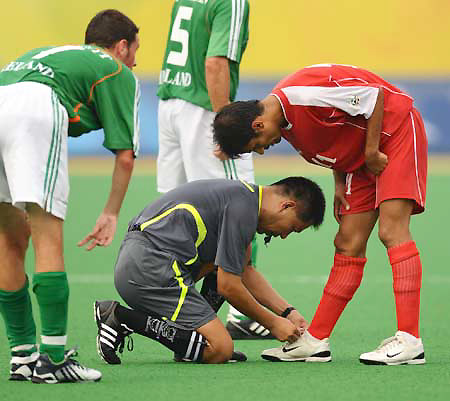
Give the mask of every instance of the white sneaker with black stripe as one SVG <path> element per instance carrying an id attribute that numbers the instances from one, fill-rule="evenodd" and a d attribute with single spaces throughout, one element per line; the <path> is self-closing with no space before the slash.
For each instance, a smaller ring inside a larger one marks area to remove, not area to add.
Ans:
<path id="1" fill-rule="evenodd" d="M 102 376 L 101 372 L 90 368 L 85 367 L 72 358 L 77 356 L 76 349 L 71 349 L 65 353 L 64 360 L 58 364 L 53 363 L 46 354 L 41 354 L 37 360 L 34 370 L 33 375 L 31 379 L 33 383 L 48 383 L 52 384 L 59 383 L 69 383 L 91 381 L 97 382 L 101 380 Z"/>
<path id="2" fill-rule="evenodd" d="M 98 329 L 96 343 L 97 341 L 97 351 L 100 357 L 108 364 L 121 364 L 121 360 L 116 353 L 118 350 L 121 354 L 123 351 L 125 341 L 125 337 L 128 337 L 127 349 L 132 352 L 133 348 L 133 341 L 130 334 L 134 332 L 125 325 L 119 323 L 114 314 L 115 308 L 120 304 L 116 301 L 111 301 L 96 301 L 94 304 L 94 316 Z"/>
<path id="3" fill-rule="evenodd" d="M 10 364 L 10 375 L 9 380 L 14 381 L 24 381 L 31 380 L 36 363 L 39 356 L 39 352 L 28 353 L 24 351 L 12 351 L 12 354 Z"/>
<path id="4" fill-rule="evenodd" d="M 271 332 L 265 327 L 259 323 L 254 320 L 250 319 L 229 319 L 226 324 L 226 328 L 230 335 L 233 340 L 239 340 L 262 339 L 275 339 Z"/>
<path id="5" fill-rule="evenodd" d="M 406 332 L 401 331 L 397 331 L 395 335 L 383 341 L 378 348 L 371 352 L 364 353 L 360 355 L 360 362 L 369 365 L 403 365 L 405 364 L 412 365 L 426 364 L 423 344 L 421 339 L 414 336 Z"/>
<path id="6" fill-rule="evenodd" d="M 283 346 L 275 348 L 264 350 L 261 355 L 262 358 L 273 362 L 331 362 L 331 355 L 329 342 L 328 338 L 324 339 L 318 339 L 314 337 L 306 330 L 294 343 L 288 343 Z"/>

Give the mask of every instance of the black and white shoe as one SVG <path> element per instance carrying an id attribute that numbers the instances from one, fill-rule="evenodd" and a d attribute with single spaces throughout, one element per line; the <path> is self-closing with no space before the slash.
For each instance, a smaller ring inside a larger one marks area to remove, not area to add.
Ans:
<path id="1" fill-rule="evenodd" d="M 30 356 L 30 354 L 24 351 L 13 351 L 12 354 L 10 364 L 10 375 L 9 380 L 14 381 L 24 381 L 31 380 L 36 363 L 39 356 L 39 352 L 33 352 Z"/>
<path id="2" fill-rule="evenodd" d="M 230 363 L 237 362 L 243 362 L 247 361 L 247 357 L 243 352 L 237 351 L 233 351 L 232 356 L 228 362 Z"/>
<path id="3" fill-rule="evenodd" d="M 121 361 L 116 352 L 123 352 L 126 337 L 128 337 L 127 349 L 132 352 L 133 348 L 133 341 L 130 335 L 133 331 L 123 324 L 119 323 L 115 316 L 114 312 L 119 303 L 116 301 L 96 301 L 94 304 L 94 317 L 98 327 L 97 340 L 97 351 L 100 357 L 108 364 L 121 364 Z"/>
<path id="4" fill-rule="evenodd" d="M 243 362 L 247 361 L 247 357 L 243 352 L 237 351 L 233 351 L 232 356 L 228 361 L 229 363 L 238 362 Z M 174 361 L 177 362 L 192 362 L 191 360 L 184 358 L 180 355 L 175 353 L 174 356 Z"/>
<path id="5" fill-rule="evenodd" d="M 246 319 L 242 320 L 227 320 L 226 328 L 230 335 L 233 340 L 270 339 L 276 339 L 269 330 L 259 323 L 251 319 Z"/>
<path id="6" fill-rule="evenodd" d="M 33 383 L 49 383 L 53 384 L 58 383 L 69 383 L 91 381 L 97 382 L 101 380 L 102 376 L 101 372 L 94 369 L 88 368 L 83 366 L 72 357 L 77 356 L 76 349 L 71 349 L 65 353 L 64 360 L 58 364 L 53 363 L 46 354 L 41 354 L 37 360 L 31 379 Z"/>

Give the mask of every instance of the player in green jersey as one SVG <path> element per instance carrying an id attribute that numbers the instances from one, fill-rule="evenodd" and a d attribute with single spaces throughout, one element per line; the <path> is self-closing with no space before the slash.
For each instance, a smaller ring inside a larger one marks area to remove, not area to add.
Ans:
<path id="1" fill-rule="evenodd" d="M 137 113 L 139 101 L 139 85 L 131 70 L 135 65 L 135 55 L 139 45 L 138 28 L 128 17 L 116 10 L 106 10 L 97 14 L 90 22 L 86 30 L 85 45 L 48 47 L 33 50 L 3 67 L 0 72 L 0 190 L 0 312 L 4 319 L 12 357 L 10 373 L 10 380 L 31 380 L 38 383 L 97 381 L 101 379 L 101 372 L 83 366 L 73 359 L 75 350 L 65 351 L 67 336 L 67 314 L 69 289 L 64 265 L 63 248 L 63 226 L 69 193 L 68 174 L 67 137 L 80 135 L 103 127 L 105 138 L 103 145 L 115 153 L 115 164 L 109 198 L 91 233 L 80 242 L 79 246 L 87 245 L 87 249 L 109 245 L 114 237 L 119 211 L 127 189 L 138 150 L 139 131 Z M 28 279 L 24 270 L 24 259 L 31 236 L 35 254 L 35 273 L 32 280 L 32 289 L 36 296 L 39 307 L 42 328 L 39 352 L 36 343 L 36 330 L 32 313 Z"/>
<path id="2" fill-rule="evenodd" d="M 157 184 L 159 192 L 166 192 L 186 182 L 202 179 L 219 178 L 244 179 L 249 182 L 254 182 L 253 162 L 251 154 L 242 156 L 239 160 L 228 160 L 220 154 L 214 155 L 211 126 L 216 112 L 235 98 L 239 81 L 239 66 L 248 41 L 249 4 L 247 0 L 228 0 L 206 1 L 176 0 L 173 5 L 168 39 L 159 84 L 158 94 L 160 98 L 158 114 L 159 136 L 159 150 L 157 164 Z M 258 323 L 248 319 L 234 308 L 230 307 L 228 328 L 234 338 L 273 338 L 269 331 Z M 256 255 L 256 246 L 254 246 L 253 262 Z"/>

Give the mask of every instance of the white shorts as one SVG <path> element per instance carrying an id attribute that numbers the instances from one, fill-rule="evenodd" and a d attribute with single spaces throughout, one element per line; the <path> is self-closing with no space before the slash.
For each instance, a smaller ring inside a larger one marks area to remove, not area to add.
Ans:
<path id="1" fill-rule="evenodd" d="M 55 93 L 49 86 L 33 82 L 24 82 L 0 87 L 0 202 L 6 202 L 24 210 L 26 203 L 35 203 L 56 217 L 64 219 L 66 213 L 69 190 L 67 144 L 68 128 L 68 116 L 66 110 L 60 103 Z"/>
<path id="2" fill-rule="evenodd" d="M 221 161 L 213 155 L 214 148 L 212 128 L 215 113 L 180 99 L 170 99 L 164 101 L 160 99 L 158 110 L 159 142 L 159 149 L 157 161 L 157 188 L 159 192 L 166 192 L 184 183 L 201 179 L 214 179 L 218 178 L 241 179 L 254 183 L 254 176 L 252 154 L 244 154 L 240 159 Z"/>

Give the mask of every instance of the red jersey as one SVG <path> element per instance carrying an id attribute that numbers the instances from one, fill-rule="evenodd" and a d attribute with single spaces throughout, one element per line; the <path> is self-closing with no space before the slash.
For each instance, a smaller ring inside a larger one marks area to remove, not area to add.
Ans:
<path id="1" fill-rule="evenodd" d="M 384 91 L 384 112 L 380 145 L 381 152 L 383 145 L 397 130 L 413 108 L 413 98 L 373 73 L 360 68 L 344 65 L 321 64 L 304 68 L 280 81 L 270 94 L 278 98 L 288 124 L 282 131 L 283 136 L 307 161 L 344 172 L 353 172 L 364 164 L 364 153 L 366 138 L 367 121 L 373 113 L 379 89 Z"/>

